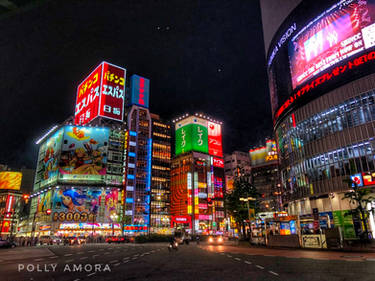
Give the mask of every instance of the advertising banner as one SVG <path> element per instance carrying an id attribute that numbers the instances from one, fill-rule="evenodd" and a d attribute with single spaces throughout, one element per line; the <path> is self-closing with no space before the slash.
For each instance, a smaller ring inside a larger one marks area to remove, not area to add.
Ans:
<path id="1" fill-rule="evenodd" d="M 64 129 L 60 129 L 51 136 L 47 141 L 43 143 L 40 149 L 41 152 L 39 156 L 38 165 L 37 171 L 41 171 L 42 175 L 40 186 L 43 187 L 52 183 L 57 180 L 58 172 L 58 160 L 60 156 Z"/>
<path id="2" fill-rule="evenodd" d="M 375 1 L 371 0 L 363 1 L 357 0 L 355 1 L 340 1 L 320 16 L 315 19 L 297 33 L 289 43 L 288 49 L 293 89 L 330 67 L 364 50 L 371 48 L 375 46 Z"/>
<path id="3" fill-rule="evenodd" d="M 338 210 L 340 211 L 333 211 L 333 217 L 335 226 L 339 226 L 342 227 L 344 238 L 356 238 L 356 235 L 353 223 L 353 219 L 352 215 L 344 215 L 348 213 L 348 210 L 342 210 L 344 211 Z"/>
<path id="4" fill-rule="evenodd" d="M 75 188 L 62 188 L 55 190 L 53 201 L 53 219 L 56 221 L 68 221 L 91 222 L 95 221 L 106 222 L 112 222 L 111 215 L 113 214 L 117 214 L 119 219 L 120 206 L 119 201 L 121 201 L 120 194 L 116 188 L 109 189 L 89 187 L 79 187 Z"/>
<path id="5" fill-rule="evenodd" d="M 146 78 L 137 75 L 133 75 L 130 77 L 131 97 L 131 104 L 137 105 L 140 106 L 147 108 L 149 107 L 149 98 L 150 84 L 150 80 Z"/>
<path id="6" fill-rule="evenodd" d="M 222 140 L 221 125 L 208 121 L 208 144 L 209 154 L 214 156 L 223 157 L 222 146 Z"/>
<path id="7" fill-rule="evenodd" d="M 74 124 L 78 125 L 82 125 L 86 124 L 98 116 L 121 121 L 123 120 L 125 95 L 125 81 L 126 71 L 125 69 L 103 61 L 77 88 L 77 93 Z"/>
<path id="8" fill-rule="evenodd" d="M 20 190 L 22 179 L 22 173 L 18 172 L 9 172 L 5 171 L 7 172 L 0 172 L 0 189 Z"/>
<path id="9" fill-rule="evenodd" d="M 125 79 L 126 71 L 125 69 L 103 61 L 103 76 L 100 94 L 99 111 L 100 116 L 119 121 L 123 121 L 124 108 L 125 94 Z"/>
<path id="10" fill-rule="evenodd" d="M 72 179 L 87 181 L 100 179 L 102 175 L 106 175 L 107 153 L 109 134 L 109 129 L 107 128 L 81 127 L 73 126 L 65 126 L 64 138 L 59 165 L 59 171 L 61 175 L 60 181 Z M 77 175 L 89 175 L 86 177 L 74 177 Z"/>
<path id="11" fill-rule="evenodd" d="M 103 68 L 103 64 L 100 64 L 87 78 L 80 83 L 77 89 L 77 93 L 75 113 L 75 119 L 74 123 L 78 125 L 83 125 L 89 122 L 95 118 L 98 114 L 100 94 L 100 90 L 101 80 Z"/>
<path id="12" fill-rule="evenodd" d="M 207 121 L 203 119 L 192 116 L 187 118 L 176 124 L 176 142 L 175 151 L 177 155 L 191 151 L 195 151 L 199 152 L 208 153 L 208 136 Z"/>

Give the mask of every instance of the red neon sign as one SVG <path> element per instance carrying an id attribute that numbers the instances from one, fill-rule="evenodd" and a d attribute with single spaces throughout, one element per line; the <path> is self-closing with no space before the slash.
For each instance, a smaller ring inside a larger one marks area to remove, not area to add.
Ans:
<path id="1" fill-rule="evenodd" d="M 144 98 L 144 94 L 145 88 L 144 90 L 145 85 L 145 81 L 143 77 L 140 77 L 139 82 L 139 94 L 140 92 L 138 102 L 140 105 L 144 105 L 145 103 Z"/>
<path id="2" fill-rule="evenodd" d="M 125 92 L 125 78 L 126 70 L 122 68 L 103 61 L 77 88 L 77 95 L 75 113 L 75 119 L 74 121 L 75 125 L 83 125 L 88 123 L 95 118 L 99 116 L 119 121 L 123 121 L 123 116 Z"/>
<path id="3" fill-rule="evenodd" d="M 223 157 L 222 146 L 222 140 L 221 125 L 209 121 L 208 124 L 208 144 L 209 154 L 215 156 Z"/>
<path id="4" fill-rule="evenodd" d="M 298 100 L 305 94 L 311 90 L 325 83 L 333 78 L 341 75 L 349 70 L 357 68 L 357 67 L 372 61 L 375 60 L 375 51 L 373 51 L 348 62 L 344 65 L 335 67 L 330 73 L 326 73 L 320 76 L 311 82 L 307 84 L 299 90 L 293 95 L 291 95 L 287 101 L 285 101 L 283 105 L 276 111 L 275 116 L 276 121 L 282 114 L 282 113 Z"/>
<path id="5" fill-rule="evenodd" d="M 213 157 L 213 166 L 215 167 L 224 168 L 224 160 L 219 158 Z"/>

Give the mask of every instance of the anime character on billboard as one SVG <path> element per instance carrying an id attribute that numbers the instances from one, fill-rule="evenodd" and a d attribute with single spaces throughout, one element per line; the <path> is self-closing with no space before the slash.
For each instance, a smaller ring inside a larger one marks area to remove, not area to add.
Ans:
<path id="1" fill-rule="evenodd" d="M 56 192 L 55 202 L 55 206 L 61 206 L 67 209 L 67 211 L 72 212 L 89 212 L 85 205 L 86 200 L 86 195 L 82 194 L 82 192 L 78 190 L 74 189 L 70 189 L 62 190 L 61 189 Z"/>
<path id="2" fill-rule="evenodd" d="M 87 192 L 90 203 L 90 211 L 95 214 L 97 214 L 99 210 L 100 206 L 102 192 L 101 190 L 97 190 L 91 189 Z"/>
<path id="3" fill-rule="evenodd" d="M 100 175 L 106 175 L 106 163 L 107 159 L 106 157 L 107 145 L 105 144 L 108 140 L 109 134 L 109 129 L 105 128 L 88 128 L 69 126 L 66 129 L 64 137 L 64 142 L 59 165 L 60 167 L 60 173 L 65 174 L 77 174 Z"/>
<path id="4" fill-rule="evenodd" d="M 58 171 L 57 163 L 58 155 L 60 151 L 61 142 L 63 134 L 63 130 L 60 130 L 54 134 L 50 139 L 48 139 L 44 145 L 46 147 L 45 150 L 42 161 L 43 168 L 42 166 L 43 174 L 43 180 L 47 180 L 52 177 L 57 176 L 57 169 Z"/>
<path id="5" fill-rule="evenodd" d="M 110 218 L 112 214 L 116 214 L 117 212 L 118 194 L 118 193 L 117 189 L 116 189 L 109 191 L 105 196 L 105 218 L 112 219 Z"/>
<path id="6" fill-rule="evenodd" d="M 38 204 L 37 208 L 38 212 L 42 212 L 50 208 L 51 206 L 51 202 L 52 192 L 50 191 L 46 192 L 48 193 L 43 193 L 39 195 Z"/>

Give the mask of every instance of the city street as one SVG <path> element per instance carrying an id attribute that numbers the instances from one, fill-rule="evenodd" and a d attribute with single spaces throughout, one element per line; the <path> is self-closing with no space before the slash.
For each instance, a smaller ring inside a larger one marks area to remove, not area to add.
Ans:
<path id="1" fill-rule="evenodd" d="M 204 243 L 198 245 L 194 243 L 180 246 L 177 251 L 168 252 L 166 242 L 149 244 L 122 244 L 116 245 L 96 244 L 77 246 L 58 246 L 8 249 L 0 251 L 0 272 L 1 280 L 13 281 L 30 280 L 171 280 L 299 280 L 325 280 L 329 281 L 348 280 L 374 280 L 375 272 L 375 253 L 353 253 L 271 249 L 238 247 L 230 245 L 218 246 L 211 246 Z"/>

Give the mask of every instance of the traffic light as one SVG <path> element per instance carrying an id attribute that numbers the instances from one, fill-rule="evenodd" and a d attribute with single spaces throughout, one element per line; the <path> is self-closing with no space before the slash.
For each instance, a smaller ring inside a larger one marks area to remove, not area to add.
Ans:
<path id="1" fill-rule="evenodd" d="M 47 215 L 49 215 L 53 212 L 52 211 L 51 209 L 47 209 L 46 212 Z"/>

